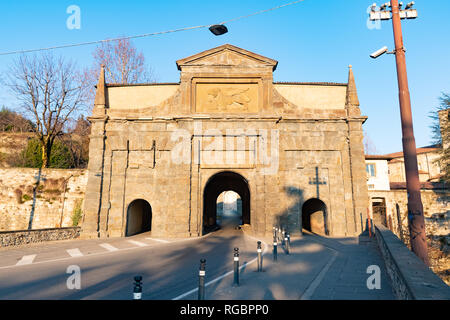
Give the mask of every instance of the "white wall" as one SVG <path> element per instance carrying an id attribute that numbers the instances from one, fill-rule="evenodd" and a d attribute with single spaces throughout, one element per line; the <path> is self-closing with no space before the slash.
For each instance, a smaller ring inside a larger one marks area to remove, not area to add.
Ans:
<path id="1" fill-rule="evenodd" d="M 375 176 L 373 177 L 368 175 L 368 179 L 367 183 L 370 190 L 390 190 L 389 173 L 388 163 L 387 160 L 366 160 L 366 164 L 375 164 Z"/>

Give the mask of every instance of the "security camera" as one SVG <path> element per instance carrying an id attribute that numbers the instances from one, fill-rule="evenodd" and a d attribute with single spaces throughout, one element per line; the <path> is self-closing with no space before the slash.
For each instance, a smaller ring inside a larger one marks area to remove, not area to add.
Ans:
<path id="1" fill-rule="evenodd" d="M 405 8 L 407 10 L 411 9 L 415 4 L 415 2 L 413 1 L 409 3 L 408 3 Z"/>
<path id="2" fill-rule="evenodd" d="M 386 10 L 387 6 L 386 2 L 384 5 L 383 3 L 380 7 L 380 10 Z"/>
<path id="3" fill-rule="evenodd" d="M 388 46 L 387 48 L 386 46 L 382 48 L 375 52 L 370 55 L 371 58 L 375 59 L 384 54 L 388 51 Z"/>
<path id="4" fill-rule="evenodd" d="M 376 11 L 377 4 L 375 3 L 374 2 L 371 6 L 371 11 L 374 12 Z"/>

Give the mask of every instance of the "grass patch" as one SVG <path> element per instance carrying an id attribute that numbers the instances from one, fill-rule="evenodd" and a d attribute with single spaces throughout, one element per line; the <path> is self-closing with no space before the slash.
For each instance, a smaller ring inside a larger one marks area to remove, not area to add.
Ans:
<path id="1" fill-rule="evenodd" d="M 72 215 L 72 224 L 74 227 L 78 226 L 80 221 L 81 221 L 82 215 L 82 200 L 76 200 Z"/>

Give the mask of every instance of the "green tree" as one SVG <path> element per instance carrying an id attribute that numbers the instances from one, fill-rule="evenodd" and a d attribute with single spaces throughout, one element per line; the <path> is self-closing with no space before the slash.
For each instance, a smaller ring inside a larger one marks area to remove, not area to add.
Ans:
<path id="1" fill-rule="evenodd" d="M 64 169 L 73 168 L 73 162 L 72 155 L 68 147 L 60 141 L 56 140 L 53 145 L 49 159 L 49 168 L 60 168 Z M 34 138 L 35 139 L 30 139 L 26 147 L 21 154 L 22 163 L 23 167 L 38 168 L 42 167 L 42 148 L 41 143 L 38 139 Z"/>
<path id="2" fill-rule="evenodd" d="M 441 168 L 444 182 L 450 183 L 450 122 L 449 118 L 450 100 L 450 95 L 442 92 L 442 96 L 439 98 L 440 102 L 439 106 L 435 107 L 433 111 L 430 113 L 430 117 L 432 120 L 432 124 L 431 126 L 433 143 L 440 145 L 442 147 L 440 152 L 441 154 L 439 160 L 441 164 Z"/>

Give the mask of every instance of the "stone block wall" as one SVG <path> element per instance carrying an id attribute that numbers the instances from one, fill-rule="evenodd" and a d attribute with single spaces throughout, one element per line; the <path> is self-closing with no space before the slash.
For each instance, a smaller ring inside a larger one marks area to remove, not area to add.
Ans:
<path id="1" fill-rule="evenodd" d="M 30 168 L 0 168 L 0 231 L 27 230 L 29 225 L 31 213 L 33 217 L 32 229 L 54 228 L 65 227 L 72 227 L 72 215 L 76 207 L 82 207 L 87 181 L 87 171 L 75 169 L 46 169 L 42 170 Z"/>
<path id="2" fill-rule="evenodd" d="M 421 190 L 421 197 L 424 209 L 425 223 L 428 247 L 428 256 L 430 260 L 432 270 L 448 284 L 450 285 L 450 276 L 449 272 L 450 266 L 450 192 L 443 190 Z M 393 190 L 389 191 L 369 191 L 370 198 L 378 197 L 379 198 L 385 198 L 386 204 L 387 223 L 392 232 L 393 232 L 409 246 L 409 234 L 407 212 L 407 194 L 406 190 Z M 400 229 L 397 217 L 396 204 L 398 204 L 400 209 L 400 216 L 402 231 L 400 235 Z"/>
<path id="3" fill-rule="evenodd" d="M 79 237 L 81 228 L 79 227 L 70 227 L 68 228 L 44 229 L 31 230 L 13 231 L 0 231 L 0 248 L 4 247 L 13 246 L 18 246 L 32 243 L 36 243 L 48 241 L 64 240 L 75 239 Z"/>
<path id="4" fill-rule="evenodd" d="M 399 300 L 450 300 L 450 288 L 437 276 L 413 253 L 388 229 L 380 225 L 376 225 L 376 238 L 382 255 L 386 265 L 388 273 L 391 279 L 393 290 Z"/>
<path id="5" fill-rule="evenodd" d="M 450 213 L 450 192 L 443 190 L 421 190 L 421 197 L 424 209 L 424 213 L 426 224 L 426 230 L 427 234 L 439 235 L 444 236 L 448 236 L 450 231 L 449 229 Z M 384 198 L 386 201 L 386 211 L 388 223 L 391 218 L 392 231 L 400 237 L 396 208 L 396 204 L 399 204 L 401 219 L 401 223 L 403 231 L 408 231 L 407 208 L 407 194 L 406 190 L 391 190 L 389 191 L 369 191 L 370 198 Z"/>

